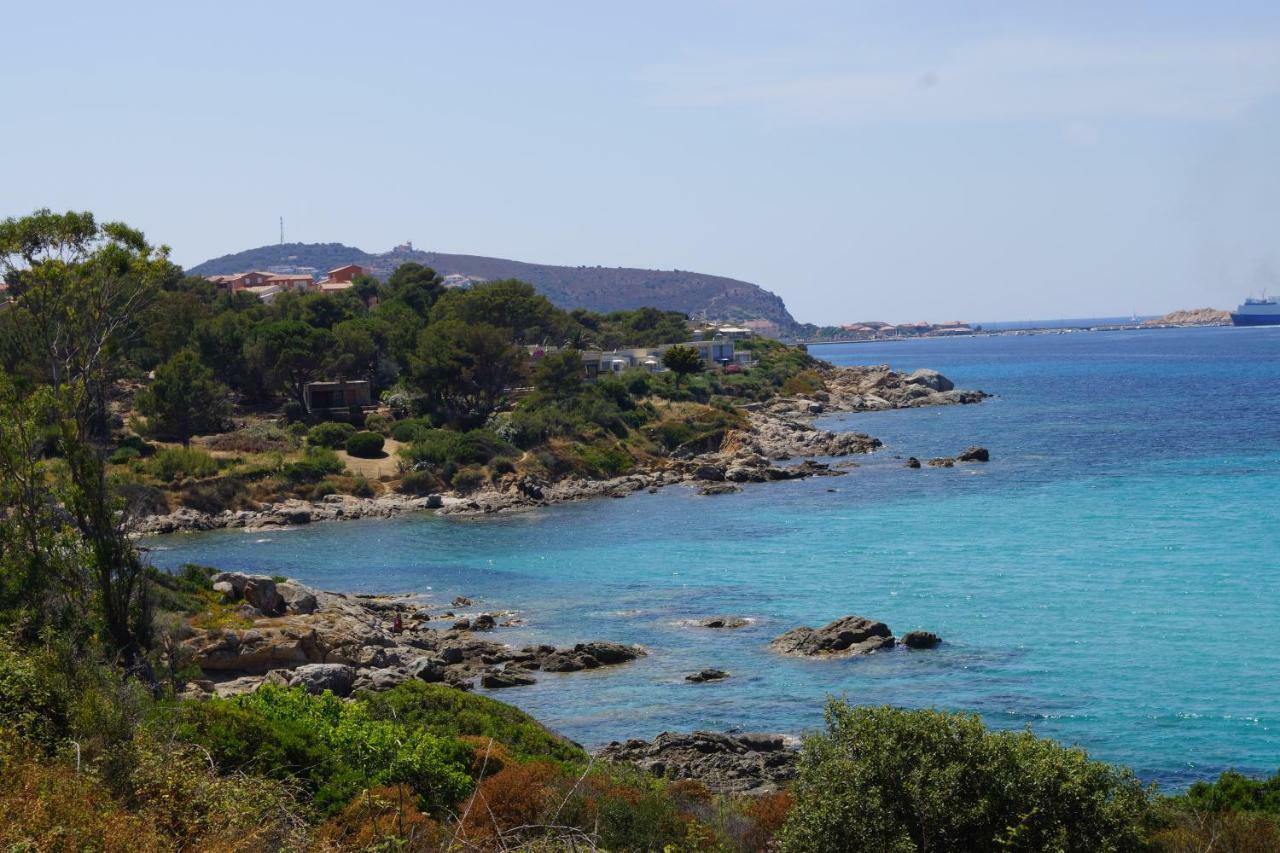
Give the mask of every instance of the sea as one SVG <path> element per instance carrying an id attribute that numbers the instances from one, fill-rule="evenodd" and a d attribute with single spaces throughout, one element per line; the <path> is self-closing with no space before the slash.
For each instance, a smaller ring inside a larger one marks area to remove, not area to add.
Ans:
<path id="1" fill-rule="evenodd" d="M 230 569 L 292 576 L 322 588 L 377 593 L 423 593 L 442 605 L 463 594 L 488 609 L 515 610 L 525 625 L 496 631 L 493 638 L 516 644 L 607 640 L 642 644 L 650 654 L 634 663 L 586 673 L 540 674 L 536 685 L 493 692 L 587 747 L 668 730 L 767 731 L 801 735 L 821 728 L 826 700 L 975 712 L 993 727 L 1030 730 L 1133 768 L 1142 779 L 1176 791 L 1228 768 L 1269 775 L 1280 762 L 1280 328 L 1198 328 L 953 338 L 812 347 L 813 354 L 837 364 L 887 364 L 898 370 L 935 367 L 961 386 L 994 394 L 982 404 L 836 416 L 819 421 L 824 428 L 868 432 L 885 443 L 842 476 L 748 486 L 737 494 L 701 498 L 684 486 L 491 518 L 400 517 L 279 530 L 175 535 L 152 540 L 151 560 L 164 568 L 194 562 Z M 925 628 L 945 639 L 936 651 L 897 650 L 843 661 L 785 659 L 767 651 L 768 640 L 797 625 L 817 626 L 849 613 L 883 620 L 898 634 Z M 973 444 L 990 449 L 990 463 L 907 470 L 902 458 L 952 455 Z M 700 628 L 698 619 L 737 614 L 751 621 L 737 631 Z M 710 666 L 731 673 L 722 683 L 689 684 L 684 676 Z"/>

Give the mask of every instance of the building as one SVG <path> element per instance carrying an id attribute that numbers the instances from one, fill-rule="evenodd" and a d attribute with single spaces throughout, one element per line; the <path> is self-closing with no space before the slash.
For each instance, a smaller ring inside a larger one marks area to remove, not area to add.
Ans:
<path id="1" fill-rule="evenodd" d="M 266 284 L 272 273 L 257 271 L 250 271 L 235 274 L 207 276 L 207 280 L 213 283 L 218 291 L 232 294 L 240 292 L 251 287 L 259 287 Z"/>
<path id="2" fill-rule="evenodd" d="M 246 287 L 234 292 L 242 292 L 255 296 L 260 300 L 266 304 L 271 304 L 279 294 L 283 293 L 286 289 L 276 284 L 263 284 L 261 285 Z"/>
<path id="3" fill-rule="evenodd" d="M 743 326 L 732 326 L 727 325 L 718 327 L 716 334 L 722 337 L 733 340 L 741 340 L 749 338 L 754 335 L 753 329 Z"/>
<path id="4" fill-rule="evenodd" d="M 308 413 L 326 417 L 346 418 L 355 407 L 361 410 L 373 407 L 370 382 L 363 380 L 349 381 L 339 380 L 307 383 L 304 387 L 304 402 Z"/>
<path id="5" fill-rule="evenodd" d="M 322 284 L 329 283 L 351 283 L 356 277 L 367 274 L 367 271 L 359 265 L 355 264 L 348 264 L 329 271 L 326 278 Z"/>

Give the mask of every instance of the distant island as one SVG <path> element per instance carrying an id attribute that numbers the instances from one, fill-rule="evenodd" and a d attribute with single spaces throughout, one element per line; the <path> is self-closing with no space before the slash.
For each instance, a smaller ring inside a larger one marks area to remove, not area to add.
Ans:
<path id="1" fill-rule="evenodd" d="M 795 320 L 779 296 L 752 283 L 726 277 L 686 271 L 592 266 L 555 266 L 490 257 L 423 251 L 406 242 L 385 253 L 373 254 L 339 243 L 283 243 L 255 248 L 205 261 L 186 271 L 192 276 L 207 276 L 261 270 L 277 273 L 308 273 L 321 276 L 328 270 L 348 264 L 358 264 L 383 281 L 403 263 L 415 262 L 431 268 L 446 277 L 457 277 L 471 281 L 516 279 L 530 283 L 557 307 L 605 313 L 654 306 L 687 314 L 694 320 L 745 325 L 760 334 L 784 338 L 804 336 L 804 327 Z"/>
<path id="2" fill-rule="evenodd" d="M 1211 308 L 1172 311 L 1161 317 L 1145 321 L 1143 325 L 1152 326 L 1219 326 L 1232 324 L 1230 312 Z"/>

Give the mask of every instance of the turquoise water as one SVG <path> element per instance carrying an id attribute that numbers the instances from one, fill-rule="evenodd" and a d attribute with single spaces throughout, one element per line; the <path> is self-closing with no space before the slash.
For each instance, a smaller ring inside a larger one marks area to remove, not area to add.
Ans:
<path id="1" fill-rule="evenodd" d="M 457 520 L 425 516 L 327 525 L 270 533 L 227 532 L 164 538 L 152 558 L 165 567 L 188 561 L 294 576 L 323 587 L 364 591 L 430 591 L 442 602 L 462 593 L 521 611 L 529 625 L 496 634 L 509 642 L 604 639 L 643 643 L 652 654 L 633 665 L 591 673 L 542 675 L 536 686 L 499 693 L 585 745 L 672 729 L 729 728 L 799 732 L 820 726 L 823 697 L 836 694 L 855 702 L 975 710 L 994 726 L 1031 728 L 1133 768 L 1144 778 L 1174 789 L 1229 767 L 1272 773 L 1280 764 L 1280 507 L 1280 329 L 1227 328 L 937 340 L 815 347 L 815 354 L 838 363 L 888 363 L 897 368 L 937 367 L 957 382 L 999 395 L 981 405 L 836 417 L 826 426 L 871 432 L 888 445 L 845 477 L 753 486 L 736 495 L 699 499 L 683 487 L 500 518 Z M 896 651 L 856 660 L 806 661 L 777 658 L 764 649 L 768 639 L 797 624 L 817 625 L 849 612 L 883 619 L 898 633 L 926 627 L 947 640 L 934 652 Z M 895 456 L 952 454 L 975 442 L 991 449 L 989 465 L 908 471 Z M 683 624 L 713 614 L 742 614 L 755 620 L 748 629 L 718 632 Z M 686 685 L 682 676 L 708 665 L 730 670 L 732 678 L 714 685 Z"/>

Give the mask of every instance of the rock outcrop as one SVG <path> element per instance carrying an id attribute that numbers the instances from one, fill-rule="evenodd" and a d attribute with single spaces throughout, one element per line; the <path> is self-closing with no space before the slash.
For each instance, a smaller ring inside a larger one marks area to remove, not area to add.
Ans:
<path id="1" fill-rule="evenodd" d="M 610 642 L 589 642 L 566 647 L 541 646 L 518 649 L 474 635 L 475 630 L 495 631 L 498 622 L 493 612 L 466 617 L 467 629 L 433 628 L 431 624 L 449 624 L 419 599 L 344 595 L 311 589 L 292 581 L 276 583 L 270 578 L 226 572 L 213 578 L 237 621 L 235 627 L 200 628 L 194 625 L 183 645 L 185 656 L 202 669 L 218 695 L 249 691 L 265 681 L 320 692 L 327 689 L 344 696 L 356 690 L 385 690 L 412 678 L 464 688 L 475 686 L 510 687 L 533 683 L 532 670 L 567 673 L 626 663 L 646 654 L 641 648 Z M 277 614 L 271 616 L 258 607 L 263 604 Z"/>
<path id="2" fill-rule="evenodd" d="M 917 630 L 906 633 L 899 641 L 902 645 L 912 649 L 930 649 L 935 648 L 943 642 L 938 635 L 932 632 L 920 630 Z"/>
<path id="3" fill-rule="evenodd" d="M 635 739 L 611 743 L 596 753 L 597 758 L 606 761 L 633 765 L 657 776 L 673 780 L 691 779 L 700 782 L 715 793 L 757 795 L 776 792 L 795 777 L 798 754 L 781 735 L 761 734 L 732 735 L 695 730 L 692 734 L 664 732 L 651 741 Z"/>
<path id="4" fill-rule="evenodd" d="M 723 680 L 729 677 L 729 673 L 722 670 L 711 668 L 707 668 L 686 676 L 685 681 L 693 683 L 702 683 Z"/>
<path id="5" fill-rule="evenodd" d="M 818 629 L 803 627 L 793 629 L 774 639 L 770 644 L 771 650 L 783 654 L 801 656 L 850 656 L 870 653 L 894 646 L 895 640 L 887 625 L 861 616 L 846 616 Z"/>

